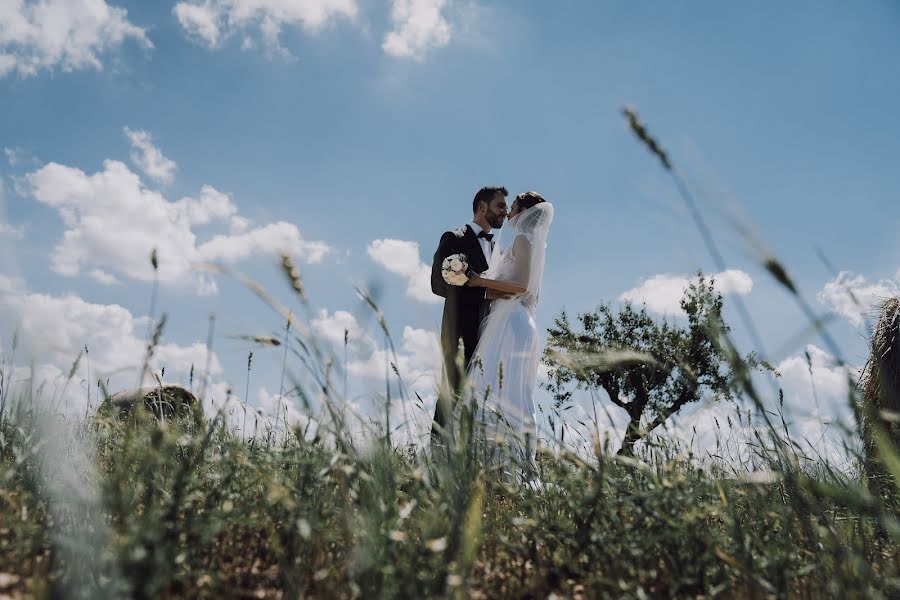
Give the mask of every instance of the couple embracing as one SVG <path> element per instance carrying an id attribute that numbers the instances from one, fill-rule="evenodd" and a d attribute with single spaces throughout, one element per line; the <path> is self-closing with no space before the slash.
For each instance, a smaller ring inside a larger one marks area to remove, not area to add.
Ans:
<path id="1" fill-rule="evenodd" d="M 483 187 L 473 198 L 473 220 L 463 227 L 443 233 L 434 258 L 431 277 L 432 291 L 445 299 L 442 321 L 441 340 L 444 368 L 444 387 L 438 397 L 432 433 L 433 440 L 449 427 L 454 404 L 463 391 L 489 404 L 483 414 L 495 414 L 489 435 L 493 438 L 518 441 L 514 446 L 529 456 L 536 436 L 533 396 L 541 352 L 534 318 L 541 286 L 547 238 L 555 207 L 534 191 L 519 194 L 511 203 L 507 202 L 508 191 L 503 187 Z M 463 370 L 456 363 L 462 345 Z"/>

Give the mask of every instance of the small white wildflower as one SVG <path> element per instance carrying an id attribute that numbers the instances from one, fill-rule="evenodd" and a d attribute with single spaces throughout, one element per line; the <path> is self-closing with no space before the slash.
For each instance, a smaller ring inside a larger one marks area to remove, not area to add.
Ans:
<path id="1" fill-rule="evenodd" d="M 297 519 L 297 525 L 300 536 L 305 540 L 309 539 L 311 535 L 311 527 L 307 520 L 303 518 Z"/>
<path id="2" fill-rule="evenodd" d="M 397 530 L 391 530 L 388 535 L 389 539 L 396 542 L 402 542 L 406 540 L 406 535 L 404 532 Z"/>
<path id="3" fill-rule="evenodd" d="M 431 551 L 436 553 L 441 552 L 445 550 L 447 546 L 447 541 L 445 537 L 440 537 L 442 538 L 433 539 L 426 542 L 426 548 Z"/>

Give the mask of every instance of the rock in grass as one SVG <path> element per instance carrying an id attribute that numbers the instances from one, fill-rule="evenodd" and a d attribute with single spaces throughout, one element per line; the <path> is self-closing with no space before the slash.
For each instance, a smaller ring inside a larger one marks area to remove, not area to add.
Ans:
<path id="1" fill-rule="evenodd" d="M 203 425 L 203 412 L 198 399 L 192 392 L 180 386 L 169 385 L 163 386 L 126 389 L 110 396 L 102 403 L 99 412 L 104 416 L 121 419 L 137 419 L 138 408 L 145 416 L 176 423 L 189 424 L 199 427 Z"/>

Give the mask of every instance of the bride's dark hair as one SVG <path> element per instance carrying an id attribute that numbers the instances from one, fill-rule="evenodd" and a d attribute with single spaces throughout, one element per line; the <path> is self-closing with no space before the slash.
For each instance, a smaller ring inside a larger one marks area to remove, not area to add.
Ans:
<path id="1" fill-rule="evenodd" d="M 548 226 L 553 217 L 553 205 L 546 201 L 541 195 L 533 191 L 520 194 L 515 198 L 514 203 L 519 209 L 518 213 L 513 218 L 511 222 L 520 233 L 532 233 L 537 229 L 544 226 Z M 545 203 L 547 204 L 546 210 L 542 209 L 535 211 L 531 211 L 532 208 Z"/>
<path id="2" fill-rule="evenodd" d="M 522 193 L 516 196 L 515 200 L 519 205 L 522 211 L 529 209 L 538 204 L 545 202 L 545 200 L 539 193 L 532 191 Z"/>

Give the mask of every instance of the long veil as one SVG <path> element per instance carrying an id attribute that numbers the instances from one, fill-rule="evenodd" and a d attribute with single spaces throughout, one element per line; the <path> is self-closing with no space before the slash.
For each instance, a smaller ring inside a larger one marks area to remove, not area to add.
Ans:
<path id="1" fill-rule="evenodd" d="M 466 382 L 482 407 L 480 421 L 493 431 L 484 432 L 490 440 L 506 439 L 506 445 L 526 461 L 532 456 L 536 433 L 533 398 L 541 351 L 534 320 L 541 289 L 547 240 L 554 213 L 553 204 L 542 202 L 524 211 L 509 221 L 508 231 L 504 228 L 498 252 L 494 253 L 487 276 L 499 280 L 515 282 L 527 288 L 526 292 L 509 300 L 494 301 L 489 315 L 482 325 L 481 335 Z"/>
<path id="2" fill-rule="evenodd" d="M 515 282 L 527 286 L 527 295 L 533 298 L 535 307 L 540 294 L 544 267 L 546 246 L 550 227 L 554 216 L 554 206 L 548 202 L 542 202 L 518 214 L 510 220 L 508 226 L 500 230 L 496 244 L 497 250 L 493 254 L 485 277 Z M 523 272 L 514 272 L 511 253 L 524 247 L 529 249 L 529 259 L 516 261 L 519 264 L 525 263 L 529 267 Z M 523 238 L 528 241 L 528 245 L 516 244 L 518 238 Z M 481 325 L 487 326 L 487 321 Z"/>

